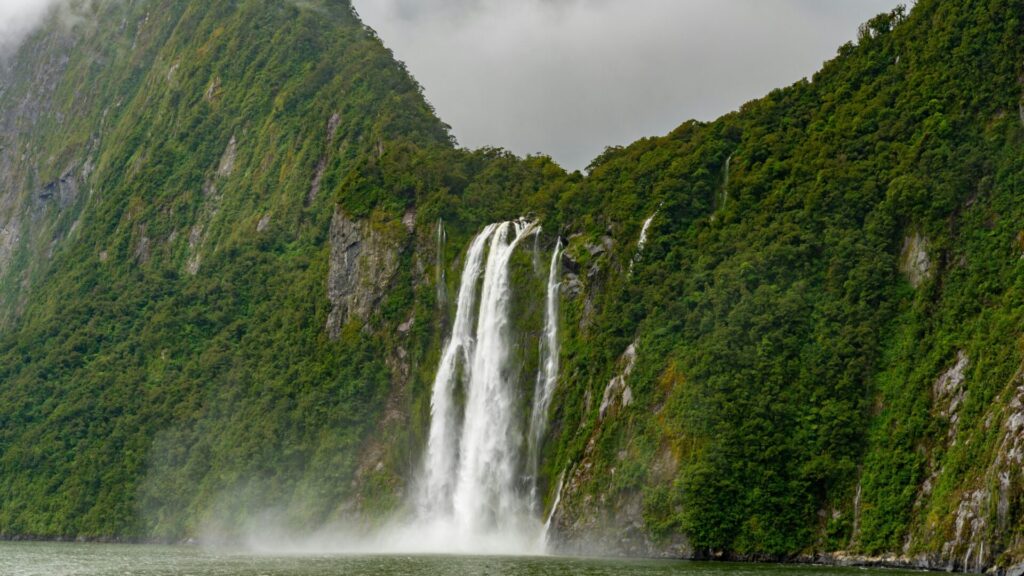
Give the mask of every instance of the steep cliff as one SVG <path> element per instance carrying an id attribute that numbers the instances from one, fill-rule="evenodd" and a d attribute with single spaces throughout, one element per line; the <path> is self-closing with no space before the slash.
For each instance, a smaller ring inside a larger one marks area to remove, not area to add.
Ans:
<path id="1" fill-rule="evenodd" d="M 137 0 L 70 4 L 77 18 L 52 18 L 0 72 L 0 535 L 161 538 L 235 533 L 267 513 L 286 526 L 309 529 L 334 520 L 374 523 L 402 508 L 419 469 L 430 415 L 430 396 L 467 242 L 487 223 L 529 215 L 543 227 L 537 242 L 513 258 L 513 338 L 523 405 L 533 392 L 545 273 L 541 255 L 563 237 L 560 373 L 541 454 L 539 483 L 557 547 L 568 551 L 699 557 L 874 559 L 974 571 L 1023 561 L 1024 325 L 1024 119 L 1024 4 L 1017 0 L 927 0 L 872 20 L 818 74 L 710 123 L 687 122 L 667 135 L 608 150 L 584 173 L 567 174 L 547 158 L 458 149 L 407 73 L 343 2 Z"/>
<path id="2" fill-rule="evenodd" d="M 565 478 L 555 525 L 569 548 L 591 547 L 596 526 L 599 551 L 618 544 L 625 552 L 766 558 L 806 555 L 977 570 L 1021 561 L 1022 486 L 1014 448 L 1020 439 L 1016 404 L 1022 359 L 1021 150 L 1024 128 L 1014 112 L 1023 98 L 1021 3 L 931 1 L 875 18 L 812 79 L 776 92 L 710 124 L 687 123 L 665 137 L 610 151 L 594 162 L 587 179 L 561 199 L 565 221 L 583 223 L 567 251 L 579 272 L 571 290 L 561 394 L 555 400 L 558 437 L 549 448 L 548 479 Z M 646 240 L 640 241 L 642 223 L 650 217 Z"/>

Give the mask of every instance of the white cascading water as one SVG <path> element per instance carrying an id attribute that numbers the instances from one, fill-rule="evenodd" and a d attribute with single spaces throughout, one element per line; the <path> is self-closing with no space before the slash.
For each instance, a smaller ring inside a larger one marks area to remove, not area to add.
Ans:
<path id="1" fill-rule="evenodd" d="M 635 263 L 641 260 L 643 250 L 647 241 L 650 227 L 658 212 L 656 211 L 643 222 L 638 241 L 636 252 L 633 258 L 630 262 L 629 271 L 631 275 Z"/>
<path id="2" fill-rule="evenodd" d="M 654 219 L 657 215 L 657 211 L 645 220 L 642 226 L 638 242 L 637 251 L 642 251 L 647 241 L 650 227 Z"/>
<path id="3" fill-rule="evenodd" d="M 728 199 L 728 189 L 729 183 L 730 169 L 732 154 L 727 157 L 724 167 L 723 194 L 721 209 L 725 209 Z"/>
<path id="4" fill-rule="evenodd" d="M 491 530 L 501 532 L 518 529 L 525 509 L 516 488 L 519 445 L 516 427 L 516 397 L 509 381 L 507 365 L 510 345 L 509 306 L 511 291 L 509 279 L 509 260 L 519 242 L 537 229 L 531 222 L 502 223 L 492 236 L 482 290 L 477 330 L 477 338 L 467 392 L 465 415 L 459 454 L 460 460 L 453 501 L 455 521 L 472 533 Z M 514 230 L 514 237 L 509 241 L 509 232 Z"/>
<path id="5" fill-rule="evenodd" d="M 447 297 L 446 278 L 444 260 L 444 252 L 446 236 L 443 220 L 439 218 L 437 223 L 436 242 L 436 291 L 437 304 L 439 308 L 444 309 L 447 305 Z"/>
<path id="6" fill-rule="evenodd" d="M 558 313 L 562 244 L 559 238 L 552 255 L 546 289 L 544 330 L 540 343 L 540 368 L 537 376 L 528 439 L 528 474 L 530 482 L 530 506 L 534 511 L 538 508 L 536 485 L 539 464 L 541 444 L 547 429 L 548 413 L 557 383 L 559 364 Z"/>
<path id="7" fill-rule="evenodd" d="M 512 377 L 510 304 L 512 295 L 509 262 L 516 248 L 526 238 L 537 233 L 538 227 L 533 223 L 520 221 L 489 225 L 473 239 L 466 255 L 451 335 L 444 348 L 432 390 L 431 421 L 417 506 L 419 531 L 423 536 L 425 548 L 430 540 L 431 551 L 507 553 L 543 553 L 543 524 L 532 512 L 521 481 L 523 469 L 520 397 Z M 456 390 L 465 390 L 465 408 L 460 410 L 455 401 Z M 553 364 L 546 361 L 542 371 L 557 370 L 557 356 Z"/>
<path id="8" fill-rule="evenodd" d="M 554 502 L 542 529 L 541 541 L 546 548 L 549 541 L 550 535 L 550 529 L 560 504 L 565 474 L 564 470 L 559 478 L 559 481 L 557 485 Z"/>
<path id="9" fill-rule="evenodd" d="M 481 272 L 484 253 L 489 239 L 496 229 L 496 225 L 489 225 L 473 240 L 467 253 L 459 290 L 456 315 L 452 328 L 451 336 L 445 345 L 433 385 L 431 401 L 431 418 L 426 455 L 424 461 L 425 468 L 418 509 L 424 518 L 433 518 L 450 513 L 456 466 L 456 413 L 454 403 L 454 389 L 461 373 L 465 379 L 470 375 L 474 357 L 473 342 L 473 312 L 475 308 L 477 285 Z"/>

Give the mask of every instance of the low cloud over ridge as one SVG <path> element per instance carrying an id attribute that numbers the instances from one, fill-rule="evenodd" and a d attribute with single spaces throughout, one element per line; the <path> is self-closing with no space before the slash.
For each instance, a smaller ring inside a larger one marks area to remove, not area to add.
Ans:
<path id="1" fill-rule="evenodd" d="M 0 56 L 8 56 L 14 52 L 20 44 L 44 19 L 52 7 L 64 0 L 0 0 Z"/>
<path id="2" fill-rule="evenodd" d="M 893 9 L 899 0 L 541 0 L 352 0 L 359 12 L 424 86 L 427 96 L 464 146 L 498 145 L 522 154 L 544 151 L 569 168 L 582 168 L 607 145 L 626 144 L 642 136 L 663 134 L 689 118 L 710 120 L 772 90 L 810 75 L 843 44 L 855 38 L 858 25 L 876 14 Z"/>

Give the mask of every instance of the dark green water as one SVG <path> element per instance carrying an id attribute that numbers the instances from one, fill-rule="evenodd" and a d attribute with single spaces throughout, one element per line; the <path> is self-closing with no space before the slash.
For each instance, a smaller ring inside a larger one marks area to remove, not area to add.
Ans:
<path id="1" fill-rule="evenodd" d="M 797 566 L 709 563 L 673 561 L 613 560 L 541 557 L 402 556 L 353 556 L 339 555 L 265 556 L 188 547 L 54 543 L 0 543 L 0 576 L 336 576 L 536 576 L 559 575 L 584 576 L 861 576 L 899 574 L 894 571 Z"/>

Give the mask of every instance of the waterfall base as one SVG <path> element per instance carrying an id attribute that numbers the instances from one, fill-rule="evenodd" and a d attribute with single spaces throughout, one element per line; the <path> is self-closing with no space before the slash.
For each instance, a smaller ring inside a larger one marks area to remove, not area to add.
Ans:
<path id="1" fill-rule="evenodd" d="M 472 533 L 450 519 L 436 519 L 387 524 L 376 530 L 368 530 L 339 525 L 326 527 L 311 534 L 296 534 L 274 529 L 271 525 L 265 525 L 250 532 L 245 542 L 246 548 L 260 553 L 275 554 L 437 554 L 464 555 L 537 556 L 547 555 L 543 524 L 533 518 L 523 518 L 519 524 L 505 529 Z"/>

